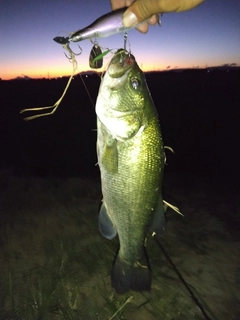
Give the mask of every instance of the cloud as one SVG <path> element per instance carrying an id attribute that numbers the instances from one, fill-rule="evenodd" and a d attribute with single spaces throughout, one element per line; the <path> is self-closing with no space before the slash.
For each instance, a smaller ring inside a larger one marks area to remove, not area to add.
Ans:
<path id="1" fill-rule="evenodd" d="M 232 67 L 239 66 L 239 64 L 235 63 L 228 63 L 221 65 L 221 67 L 226 67 L 224 68 L 228 67 Z"/>

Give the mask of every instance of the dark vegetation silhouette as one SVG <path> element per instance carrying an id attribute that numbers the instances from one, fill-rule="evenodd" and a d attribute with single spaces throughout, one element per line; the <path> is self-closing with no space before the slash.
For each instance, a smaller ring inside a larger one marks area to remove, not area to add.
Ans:
<path id="1" fill-rule="evenodd" d="M 154 72 L 146 74 L 147 81 L 158 112 L 165 145 L 172 147 L 176 155 L 168 154 L 168 170 L 191 171 L 208 176 L 226 178 L 235 176 L 240 158 L 240 153 L 236 151 L 236 146 L 239 139 L 239 118 L 240 110 L 238 106 L 240 100 L 239 79 L 239 69 L 234 69 L 229 72 L 216 70 L 210 72 L 206 69 L 177 72 Z M 69 88 L 65 97 L 54 115 L 26 122 L 22 119 L 31 113 L 19 114 L 20 109 L 52 105 L 59 98 L 65 86 L 67 79 L 50 80 L 46 79 L 23 81 L 14 80 L 0 82 L 0 110 L 1 132 L 0 136 L 1 150 L 0 167 L 10 166 L 19 173 L 31 172 L 36 174 L 77 175 L 97 175 L 95 146 L 96 142 L 96 120 L 95 111 L 81 80 L 80 76 L 76 76 Z M 96 99 L 100 82 L 100 76 L 96 74 L 82 76 L 94 103 Z"/>

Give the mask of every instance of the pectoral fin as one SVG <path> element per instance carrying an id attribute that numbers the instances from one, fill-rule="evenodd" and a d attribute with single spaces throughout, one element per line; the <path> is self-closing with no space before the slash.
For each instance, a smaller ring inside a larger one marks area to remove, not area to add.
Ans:
<path id="1" fill-rule="evenodd" d="M 107 210 L 104 204 L 105 203 L 102 203 L 99 215 L 99 229 L 102 235 L 103 236 L 108 239 L 110 240 L 114 238 L 117 234 L 117 231 L 114 226 L 110 217 L 107 212 Z"/>
<path id="2" fill-rule="evenodd" d="M 111 136 L 109 135 L 105 137 L 105 144 L 102 155 L 102 164 L 104 168 L 108 173 L 112 173 L 113 174 L 118 172 L 118 158 L 117 141 Z"/>

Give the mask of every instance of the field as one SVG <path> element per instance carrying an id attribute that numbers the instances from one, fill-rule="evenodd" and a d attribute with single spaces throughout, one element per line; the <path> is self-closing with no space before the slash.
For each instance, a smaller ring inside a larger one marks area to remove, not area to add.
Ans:
<path id="1" fill-rule="evenodd" d="M 239 71 L 224 72 L 217 71 L 208 73 L 204 70 L 191 70 L 181 73 L 157 73 L 147 74 L 147 81 L 158 111 L 165 144 L 174 148 L 175 155 L 167 151 L 167 163 L 164 180 L 164 199 L 180 208 L 183 213 L 183 218 L 168 208 L 166 232 L 157 238 L 148 238 L 147 248 L 152 274 L 152 292 L 130 293 L 118 296 L 111 288 L 110 275 L 113 259 L 118 247 L 118 240 L 108 241 L 101 236 L 98 230 L 98 213 L 101 200 L 101 189 L 95 149 L 96 140 L 94 103 L 96 99 L 100 79 L 96 74 L 84 79 L 93 101 L 92 105 L 80 78 L 76 77 L 56 114 L 31 121 L 25 122 L 19 113 L 20 109 L 54 104 L 64 89 L 67 80 L 0 81 L 0 119 L 1 123 L 0 196 L 0 269 L 0 318 L 9 320 L 78 319 L 185 320 L 205 319 L 218 320 L 240 320 L 240 231 L 239 163 L 240 157 L 237 147 L 239 143 Z"/>

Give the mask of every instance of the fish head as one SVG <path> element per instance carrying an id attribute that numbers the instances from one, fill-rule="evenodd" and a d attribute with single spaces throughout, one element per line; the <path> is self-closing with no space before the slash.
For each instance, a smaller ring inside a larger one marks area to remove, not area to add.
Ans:
<path id="1" fill-rule="evenodd" d="M 105 74 L 100 86 L 96 107 L 96 111 L 98 118 L 110 132 L 114 138 L 121 139 L 130 138 L 139 132 L 140 129 L 143 130 L 147 120 L 145 111 L 146 105 L 146 101 L 150 96 L 144 75 L 137 63 L 134 56 L 125 50 L 120 48 L 114 55 Z"/>

